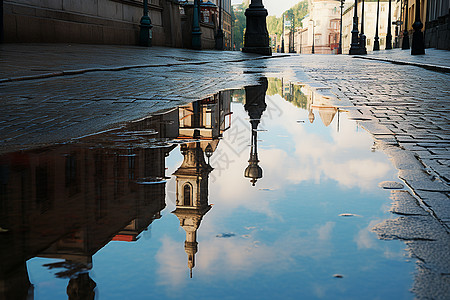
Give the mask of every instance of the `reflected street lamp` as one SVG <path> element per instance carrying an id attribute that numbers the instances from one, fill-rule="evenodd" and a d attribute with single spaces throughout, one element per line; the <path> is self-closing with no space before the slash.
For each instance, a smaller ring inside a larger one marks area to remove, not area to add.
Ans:
<path id="1" fill-rule="evenodd" d="M 214 151 L 213 150 L 211 146 L 211 144 L 207 144 L 209 145 L 205 148 L 205 154 L 208 160 L 208 166 L 210 163 L 210 159 L 213 154 Z"/>

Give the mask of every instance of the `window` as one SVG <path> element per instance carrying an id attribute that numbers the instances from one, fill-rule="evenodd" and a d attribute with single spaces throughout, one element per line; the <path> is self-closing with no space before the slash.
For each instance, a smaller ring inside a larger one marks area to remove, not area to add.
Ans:
<path id="1" fill-rule="evenodd" d="M 193 206 L 192 201 L 192 190 L 191 185 L 187 183 L 187 184 L 184 185 L 183 190 L 183 205 L 186 206 Z"/>

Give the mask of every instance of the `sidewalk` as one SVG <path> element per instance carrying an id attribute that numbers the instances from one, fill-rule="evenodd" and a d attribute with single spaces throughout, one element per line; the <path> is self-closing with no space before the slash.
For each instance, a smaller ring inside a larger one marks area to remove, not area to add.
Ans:
<path id="1" fill-rule="evenodd" d="M 411 49 L 403 50 L 399 48 L 395 49 L 389 50 L 372 51 L 367 54 L 368 55 L 362 56 L 359 55 L 354 57 L 365 59 L 383 61 L 398 64 L 411 65 L 420 67 L 431 70 L 443 72 L 450 73 L 450 52 L 445 50 L 439 50 L 431 48 L 426 49 L 426 55 L 411 55 Z"/>
<path id="2" fill-rule="evenodd" d="M 260 59 L 261 57 L 237 51 L 215 51 L 211 50 L 195 51 L 183 49 L 156 47 L 146 48 L 131 46 L 87 45 L 76 44 L 72 45 L 66 44 L 0 44 L 0 84 L 7 82 L 80 74 L 97 71 L 119 71 L 136 68 L 212 63 L 220 61 L 224 63 L 246 60 Z M 410 55 L 410 50 L 398 49 L 373 51 L 364 56 L 352 56 L 363 59 L 376 60 L 401 64 L 413 65 L 443 72 L 450 72 L 450 52 L 444 50 L 426 49 L 426 55 L 420 55 L 416 56 Z M 282 55 L 274 53 L 274 58 Z M 221 60 L 217 59 L 219 54 Z"/>

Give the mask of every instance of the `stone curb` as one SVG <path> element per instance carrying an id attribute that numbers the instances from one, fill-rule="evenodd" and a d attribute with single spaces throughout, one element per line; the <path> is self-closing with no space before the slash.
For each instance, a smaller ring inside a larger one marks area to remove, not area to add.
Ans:
<path id="1" fill-rule="evenodd" d="M 12 82 L 41 79 L 64 76 L 77 75 L 83 74 L 91 72 L 101 72 L 122 71 L 132 69 L 144 68 L 165 67 L 188 65 L 199 65 L 212 63 L 216 63 L 218 61 L 196 61 L 194 62 L 177 63 L 163 64 L 153 64 L 135 65 L 131 65 L 111 67 L 107 67 L 89 68 L 83 69 L 62 71 L 47 73 L 38 74 L 34 75 L 5 78 L 0 79 L 0 84 Z M 223 63 L 242 62 L 247 61 L 267 59 L 276 58 L 280 58 L 290 56 L 288 55 L 278 55 L 274 56 L 268 56 L 249 58 L 244 58 L 219 61 Z"/>
<path id="2" fill-rule="evenodd" d="M 381 58 L 370 57 L 362 56 L 353 56 L 353 58 L 357 58 L 371 60 L 387 62 L 400 65 L 410 65 L 419 67 L 430 70 L 435 71 L 446 73 L 450 73 L 450 67 L 436 65 L 428 64 L 424 64 L 420 63 L 397 60 L 396 60 Z"/>

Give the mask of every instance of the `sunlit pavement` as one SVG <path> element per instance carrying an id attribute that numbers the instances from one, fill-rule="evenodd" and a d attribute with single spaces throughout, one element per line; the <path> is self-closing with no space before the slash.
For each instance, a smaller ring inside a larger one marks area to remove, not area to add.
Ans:
<path id="1" fill-rule="evenodd" d="M 199 52 L 183 49 L 161 48 L 144 48 L 124 46 L 76 45 L 8 44 L 1 45 L 0 78 L 2 111 L 0 115 L 1 152 L 33 147 L 40 144 L 60 142 L 116 127 L 121 123 L 142 118 L 156 112 L 199 99 L 222 90 L 255 84 L 260 76 L 281 77 L 292 81 L 307 82 L 312 86 L 330 89 L 340 100 L 352 102 L 358 109 L 351 112 L 353 118 L 362 122 L 362 126 L 373 134 L 378 148 L 383 149 L 391 156 L 403 179 L 423 201 L 423 203 L 448 231 L 450 224 L 450 202 L 448 198 L 450 126 L 448 108 L 450 100 L 449 75 L 444 71 L 450 67 L 449 52 L 427 48 L 427 55 L 419 57 L 398 49 L 371 54 L 365 57 L 318 55 L 284 55 L 276 54 L 270 58 L 235 52 L 203 51 Z M 386 62 L 386 60 L 399 61 L 400 65 Z"/>

